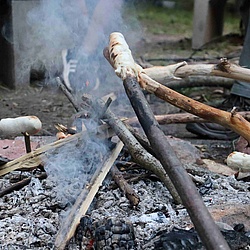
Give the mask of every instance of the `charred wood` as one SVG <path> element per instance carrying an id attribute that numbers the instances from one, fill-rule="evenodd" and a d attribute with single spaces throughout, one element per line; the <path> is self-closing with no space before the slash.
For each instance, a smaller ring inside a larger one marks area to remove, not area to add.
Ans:
<path id="1" fill-rule="evenodd" d="M 154 116 L 141 90 L 135 77 L 128 77 L 123 81 L 126 92 L 142 126 L 149 140 L 152 147 L 158 158 L 177 190 L 180 196 L 182 201 L 188 212 L 205 246 L 209 249 L 229 249 L 227 243 L 221 234 L 204 204 L 194 184 L 181 164 L 180 160 L 176 157 L 175 153 L 166 138 L 163 132 L 154 118 Z"/>
<path id="2" fill-rule="evenodd" d="M 121 120 L 117 117 L 109 110 L 107 110 L 104 116 L 107 122 L 117 135 L 120 139 L 125 144 L 129 151 L 135 162 L 157 175 L 168 189 L 172 196 L 174 200 L 177 204 L 181 203 L 179 196 L 176 191 L 176 190 L 159 161 L 145 150 L 127 128 Z M 104 104 L 101 100 L 97 100 L 93 106 L 96 108 L 102 108 Z"/>
<path id="3" fill-rule="evenodd" d="M 130 203 L 132 207 L 136 207 L 139 204 L 140 200 L 139 196 L 136 193 L 133 189 L 127 182 L 124 178 L 122 174 L 116 166 L 114 165 L 111 169 L 111 173 L 112 177 L 120 189 L 130 202 Z"/>

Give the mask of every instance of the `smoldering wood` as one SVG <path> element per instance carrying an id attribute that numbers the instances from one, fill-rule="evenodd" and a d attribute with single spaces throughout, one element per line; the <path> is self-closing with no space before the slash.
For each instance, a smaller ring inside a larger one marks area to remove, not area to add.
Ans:
<path id="1" fill-rule="evenodd" d="M 114 135 L 113 131 L 106 125 L 102 125 L 93 131 L 86 131 L 86 130 L 66 138 L 51 143 L 41 147 L 26 154 L 14 160 L 10 161 L 5 164 L 0 166 L 0 176 L 4 175 L 12 171 L 19 169 L 32 169 L 37 167 L 42 164 L 46 161 L 46 158 L 45 153 L 51 150 L 53 150 L 63 146 L 64 145 L 68 143 L 70 143 L 76 140 L 84 140 L 85 137 L 92 133 L 96 135 L 101 138 L 109 138 Z"/>
<path id="2" fill-rule="evenodd" d="M 114 165 L 111 169 L 111 174 L 113 179 L 120 189 L 130 202 L 131 206 L 135 207 L 139 205 L 140 199 L 138 195 L 133 189 L 127 182 L 124 178 L 122 174 L 116 166 Z"/>
<path id="3" fill-rule="evenodd" d="M 68 242 L 73 236 L 77 227 L 78 226 L 83 215 L 85 215 L 97 192 L 102 183 L 116 159 L 123 148 L 123 144 L 120 140 L 116 145 L 116 146 L 108 156 L 105 162 L 100 166 L 99 166 L 89 182 L 82 191 L 78 197 L 65 220 L 62 224 L 57 234 L 55 241 L 55 246 L 57 250 L 64 250 Z"/>
<path id="4" fill-rule="evenodd" d="M 136 139 L 132 134 L 126 127 L 122 121 L 117 117 L 109 110 L 107 110 L 104 116 L 106 121 L 114 131 L 120 139 L 125 144 L 129 151 L 135 162 L 142 166 L 146 169 L 156 174 L 168 189 L 173 198 L 176 204 L 180 204 L 181 202 L 179 195 L 177 193 L 175 188 L 166 173 L 159 161 L 145 150 Z M 103 107 L 104 103 L 100 100 L 96 100 L 93 107 L 97 109 Z"/>
<path id="5" fill-rule="evenodd" d="M 159 127 L 159 125 L 155 119 L 153 113 L 150 109 L 148 104 L 139 86 L 135 76 L 131 77 L 128 76 L 123 82 L 126 92 L 142 126 L 157 157 L 166 171 L 175 187 L 194 224 L 199 235 L 207 249 L 216 249 L 219 245 L 221 249 L 229 249 L 229 247 L 203 202 L 194 184 L 179 160 L 169 142 L 167 141 L 163 132 Z"/>
<path id="6" fill-rule="evenodd" d="M 198 116 L 188 113 L 175 113 L 175 114 L 155 115 L 155 118 L 160 125 L 168 124 L 191 123 L 202 123 L 207 122 L 205 123 L 210 123 L 213 121 L 209 120 L 203 119 Z M 126 118 L 122 120 L 127 124 L 134 125 L 139 123 L 139 122 L 137 117 L 133 117 L 129 118 Z M 248 121 L 250 121 L 250 113 L 249 111 L 246 111 L 242 112 L 238 112 L 239 116 L 240 115 Z"/>
<path id="7" fill-rule="evenodd" d="M 13 184 L 10 186 L 0 191 L 0 197 L 2 197 L 7 194 L 11 193 L 11 192 L 19 190 L 30 183 L 31 179 L 31 177 L 28 177 L 20 181 L 15 183 L 16 184 Z"/>

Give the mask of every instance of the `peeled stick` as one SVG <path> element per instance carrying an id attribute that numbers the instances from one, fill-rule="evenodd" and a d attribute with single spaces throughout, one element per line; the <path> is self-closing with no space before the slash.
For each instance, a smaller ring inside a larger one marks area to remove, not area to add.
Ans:
<path id="1" fill-rule="evenodd" d="M 9 118 L 1 119 L 0 122 L 0 136 L 17 136 L 27 132 L 29 135 L 33 135 L 37 133 L 41 130 L 42 126 L 42 124 L 40 120 L 35 116 L 20 116 L 22 117 L 13 118 Z"/>

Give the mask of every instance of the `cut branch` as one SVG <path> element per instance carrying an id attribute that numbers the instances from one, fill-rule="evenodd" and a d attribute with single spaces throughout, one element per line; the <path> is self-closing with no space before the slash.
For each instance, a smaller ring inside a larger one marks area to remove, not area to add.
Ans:
<path id="1" fill-rule="evenodd" d="M 172 124 L 177 123 L 175 124 L 182 123 L 201 123 L 205 122 L 207 123 L 212 121 L 210 120 L 203 119 L 195 115 L 188 113 L 174 113 L 176 114 L 157 115 L 155 115 L 155 118 L 160 125 L 167 124 Z M 138 124 L 139 122 L 137 117 L 132 117 L 130 118 L 125 118 L 123 121 L 127 124 Z M 246 112 L 239 112 L 237 113 L 246 119 L 246 120 L 250 121 L 250 112 L 248 111 L 244 111 Z"/>
<path id="2" fill-rule="evenodd" d="M 234 131 L 246 139 L 250 144 L 250 123 L 242 117 L 239 113 L 233 114 L 207 105 L 194 100 L 168 88 L 153 80 L 145 74 L 140 74 L 141 81 L 140 83 L 143 88 L 150 92 L 154 93 L 158 97 L 166 101 L 179 108 L 202 118 L 209 121 L 217 123 Z"/>
<path id="3" fill-rule="evenodd" d="M 68 241 L 72 238 L 79 223 L 82 216 L 86 213 L 96 194 L 98 190 L 106 176 L 123 147 L 123 142 L 119 141 L 116 146 L 102 166 L 97 169 L 91 180 L 89 184 L 85 186 L 85 187 L 81 193 L 78 197 L 74 205 L 71 209 L 70 214 L 66 217 L 66 221 L 62 225 L 56 237 L 55 246 L 57 250 L 64 250 Z"/>
<path id="4" fill-rule="evenodd" d="M 185 170 L 181 165 L 180 160 L 178 159 L 169 143 L 166 139 L 162 130 L 160 130 L 159 125 L 155 119 L 153 114 L 140 88 L 139 89 L 137 78 L 141 79 L 145 73 L 142 74 L 140 70 L 134 66 L 134 61 L 127 44 L 121 33 L 114 33 L 110 35 L 109 51 L 110 53 L 110 59 L 113 63 L 116 72 L 123 80 L 124 87 L 133 107 L 154 151 L 178 192 L 193 222 L 202 241 L 207 249 L 229 249 L 229 247 L 212 218 L 202 200 L 195 186 Z M 155 82 L 154 86 L 151 85 L 152 89 L 150 92 L 155 93 L 159 88 L 159 83 Z M 123 54 L 125 54 L 125 58 L 126 62 L 125 67 L 121 66 Z M 119 69 L 115 61 L 118 56 L 119 60 Z M 178 64 L 174 72 L 180 67 L 184 65 Z M 115 50 L 115 45 L 118 45 L 119 50 Z M 177 103 L 182 101 L 180 100 L 176 100 L 172 102 Z M 115 39 L 118 35 L 119 40 Z M 118 53 L 122 51 L 121 55 Z"/>
<path id="5" fill-rule="evenodd" d="M 178 68 L 174 71 L 171 69 L 174 65 L 162 66 L 157 66 L 145 69 L 142 71 L 146 74 L 151 78 L 159 82 L 166 82 L 170 80 L 173 76 L 183 78 L 194 75 L 213 76 L 217 76 L 224 77 L 232 79 L 250 82 L 250 69 L 244 68 L 234 64 L 230 63 L 227 61 L 222 59 L 222 61 L 217 64 L 198 64 L 188 65 L 186 64 Z"/>
<path id="6" fill-rule="evenodd" d="M 138 205 L 140 201 L 140 199 L 138 195 L 137 195 L 133 189 L 127 182 L 124 178 L 122 174 L 116 166 L 114 165 L 111 170 L 112 178 L 113 178 L 115 182 L 130 202 L 130 204 L 134 207 Z"/>
<path id="7" fill-rule="evenodd" d="M 181 202 L 179 195 L 177 193 L 175 188 L 166 173 L 159 161 L 145 150 L 132 134 L 127 128 L 121 120 L 117 117 L 109 110 L 107 110 L 104 116 L 107 122 L 117 135 L 120 139 L 125 144 L 129 151 L 135 162 L 142 166 L 146 169 L 152 172 L 159 177 L 159 178 L 164 184 L 168 189 L 174 199 L 175 203 L 180 204 Z M 95 105 L 93 105 L 95 109 L 102 109 L 104 104 L 101 100 L 97 100 Z"/>

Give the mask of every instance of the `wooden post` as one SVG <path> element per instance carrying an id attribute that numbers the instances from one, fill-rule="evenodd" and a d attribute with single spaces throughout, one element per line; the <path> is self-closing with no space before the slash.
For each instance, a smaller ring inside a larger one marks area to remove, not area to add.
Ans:
<path id="1" fill-rule="evenodd" d="M 210 41 L 214 38 L 222 35 L 223 29 L 223 24 L 224 8 L 227 0 L 194 0 L 194 13 L 193 24 L 193 28 L 192 49 L 198 49 L 206 43 Z"/>

